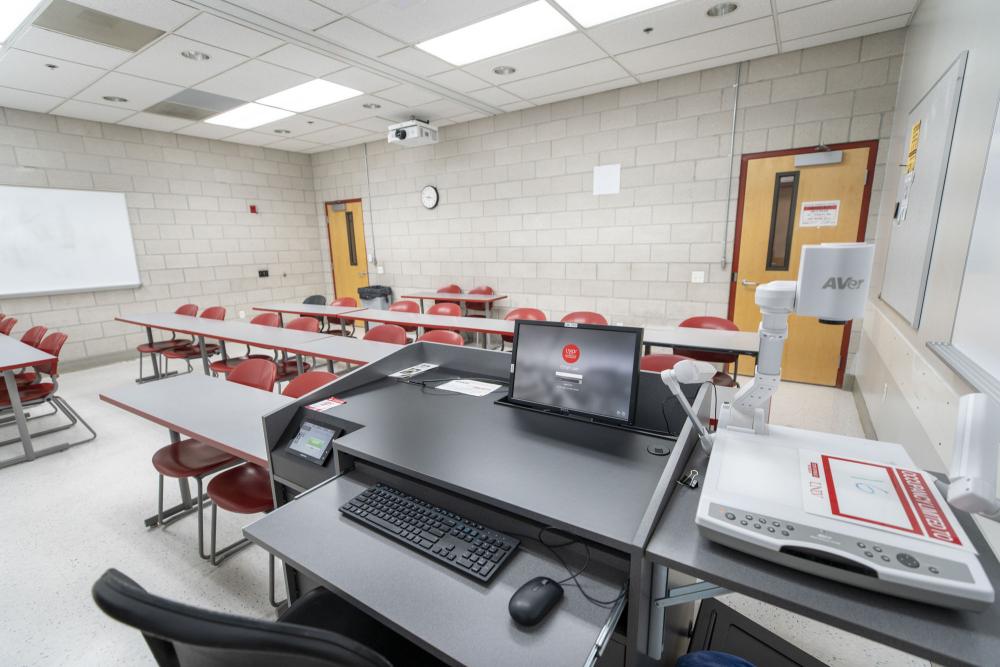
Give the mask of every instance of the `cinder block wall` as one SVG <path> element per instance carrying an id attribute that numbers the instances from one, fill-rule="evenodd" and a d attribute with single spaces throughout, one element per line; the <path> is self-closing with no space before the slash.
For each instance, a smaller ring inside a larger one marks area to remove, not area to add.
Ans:
<path id="1" fill-rule="evenodd" d="M 142 329 L 113 321 L 118 314 L 172 310 L 182 303 L 226 306 L 229 319 L 261 302 L 329 292 L 331 281 L 320 248 L 326 245 L 326 230 L 317 223 L 316 202 L 309 155 L 0 108 L 0 184 L 125 192 L 142 280 L 141 288 L 25 298 L 0 298 L 0 311 L 18 318 L 15 336 L 37 323 L 70 335 L 62 354 L 66 361 L 92 363 L 134 355 L 134 346 L 146 338 Z M 269 268 L 270 278 L 257 278 L 259 268 Z M 248 213 L 251 202 L 259 206 L 257 215 Z"/>
<path id="2" fill-rule="evenodd" d="M 743 65 L 731 183 L 729 156 L 737 65 L 712 69 L 442 128 L 440 144 L 406 149 L 378 142 L 367 145 L 371 184 L 369 195 L 361 145 L 314 155 L 315 188 L 320 202 L 357 197 L 365 199 L 370 254 L 374 248 L 385 273 L 379 276 L 371 266 L 371 279 L 398 289 L 431 288 L 455 281 L 465 287 L 487 284 L 511 296 L 504 307 L 533 306 L 556 318 L 577 309 L 595 310 L 626 324 L 668 324 L 696 314 L 726 315 L 731 264 L 722 267 L 723 250 L 731 261 L 740 154 L 836 142 L 889 138 L 905 31 L 895 31 L 755 60 Z M 592 167 L 612 163 L 622 164 L 622 192 L 613 196 L 592 196 Z M 440 189 L 441 205 L 429 212 L 420 205 L 419 190 L 428 183 Z M 886 147 L 880 147 L 875 188 L 881 190 Z M 708 282 L 691 284 L 691 271 L 704 271 Z M 871 208 L 869 230 L 874 235 L 876 209 Z M 729 235 L 725 234 L 729 198 Z"/>

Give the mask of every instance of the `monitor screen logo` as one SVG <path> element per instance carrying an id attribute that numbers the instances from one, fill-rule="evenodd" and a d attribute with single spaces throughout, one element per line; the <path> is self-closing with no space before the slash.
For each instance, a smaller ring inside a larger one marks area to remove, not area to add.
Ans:
<path id="1" fill-rule="evenodd" d="M 562 354 L 563 359 L 566 363 L 573 364 L 579 361 L 580 355 L 580 350 L 578 346 L 574 344 L 568 344 L 563 347 Z"/>

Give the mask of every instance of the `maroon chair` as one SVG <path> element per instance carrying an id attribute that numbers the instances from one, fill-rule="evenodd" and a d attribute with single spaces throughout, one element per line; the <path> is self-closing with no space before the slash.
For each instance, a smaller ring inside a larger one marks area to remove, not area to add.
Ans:
<path id="1" fill-rule="evenodd" d="M 389 306 L 389 311 L 399 312 L 420 313 L 420 307 L 417 302 L 408 300 L 401 300 L 395 302 Z M 411 333 L 417 330 L 417 325 L 400 325 L 406 332 Z"/>
<path id="2" fill-rule="evenodd" d="M 466 312 L 467 316 L 476 317 L 485 317 L 486 304 L 480 303 L 466 302 Z M 491 295 L 495 294 L 495 292 L 491 286 L 476 286 L 469 290 L 468 294 Z"/>
<path id="3" fill-rule="evenodd" d="M 192 345 L 193 341 L 189 339 L 178 338 L 176 332 L 172 332 L 171 338 L 161 341 L 154 341 L 141 344 L 135 348 L 139 353 L 139 377 L 135 382 L 140 383 L 156 379 L 156 376 L 144 377 L 142 373 L 142 365 L 143 355 L 150 355 L 152 363 L 156 363 L 153 357 L 167 350 Z M 178 315 L 191 316 L 196 316 L 198 312 L 198 306 L 195 304 L 184 304 L 176 309 L 174 313 Z"/>
<path id="4" fill-rule="evenodd" d="M 672 369 L 677 363 L 690 358 L 681 355 L 673 354 L 650 354 L 640 357 L 640 370 L 654 372 L 658 373 L 663 371 Z"/>
<path id="5" fill-rule="evenodd" d="M 547 318 L 543 311 L 533 308 L 517 308 L 508 312 L 504 318 L 507 321 L 525 320 L 532 321 L 545 321 Z M 501 350 L 503 352 L 506 342 L 513 342 L 513 334 L 501 334 Z"/>
<path id="6" fill-rule="evenodd" d="M 314 370 L 302 374 L 289 382 L 281 393 L 285 396 L 293 398 L 299 398 L 339 378 L 336 374 L 318 370 Z"/>
<path id="7" fill-rule="evenodd" d="M 465 345 L 461 335 L 453 331 L 440 329 L 426 332 L 416 340 L 420 341 L 461 346 Z"/>
<path id="8" fill-rule="evenodd" d="M 32 347 L 38 348 L 44 338 L 47 328 L 39 324 L 28 329 L 21 337 L 21 342 Z M 17 386 L 21 387 L 35 382 L 39 375 L 32 370 L 24 370 L 14 375 Z"/>
<path id="9" fill-rule="evenodd" d="M 392 324 L 381 324 L 370 329 L 364 336 L 364 340 L 390 343 L 400 345 L 405 345 L 408 341 L 406 334 L 402 327 Z"/>
<path id="10" fill-rule="evenodd" d="M 426 309 L 426 315 L 449 316 L 457 317 L 462 315 L 461 307 L 458 304 L 449 302 L 437 302 Z M 429 325 L 424 325 L 425 332 L 435 330 L 451 330 L 446 327 L 442 327 Z"/>
<path id="11" fill-rule="evenodd" d="M 355 320 L 346 320 L 338 318 L 326 317 L 326 329 L 328 334 L 335 335 L 341 335 L 354 336 L 355 332 Z M 357 299 L 348 296 L 335 299 L 328 305 L 338 307 L 355 308 L 359 307 Z M 338 325 L 342 322 L 345 324 L 346 332 Z M 336 323 L 337 327 L 332 326 Z"/>
<path id="12" fill-rule="evenodd" d="M 278 369 L 278 382 L 284 382 L 298 375 L 299 374 L 298 365 L 299 361 L 297 356 L 288 357 L 287 355 L 282 355 L 282 359 L 277 361 Z M 320 333 L 320 322 L 315 317 L 304 316 L 293 319 L 285 325 L 286 329 L 305 331 L 311 333 Z M 311 369 L 314 365 L 302 360 L 302 371 L 305 372 Z"/>
<path id="13" fill-rule="evenodd" d="M 590 311 L 577 311 L 566 314 L 560 321 L 564 323 L 574 323 L 606 326 L 608 322 L 606 318 L 598 313 Z"/>
<path id="14" fill-rule="evenodd" d="M 462 294 L 462 289 L 459 285 L 453 284 L 449 284 L 437 289 L 437 293 L 444 294 Z M 458 302 L 446 299 L 436 299 L 434 304 L 447 303 L 453 303 L 457 304 Z"/>
<path id="15" fill-rule="evenodd" d="M 58 387 L 58 364 L 61 351 L 68 337 L 65 333 L 54 332 L 47 335 L 38 346 L 39 350 L 53 356 L 53 360 L 34 364 L 34 373 L 39 376 L 43 374 L 48 375 L 48 381 L 43 382 L 37 381 L 17 389 L 22 409 L 47 403 L 53 408 L 53 412 L 41 416 L 50 416 L 60 412 L 68 418 L 69 423 L 44 429 L 29 435 L 33 438 L 72 428 L 79 422 L 90 433 L 90 437 L 73 442 L 68 442 L 54 449 L 63 449 L 94 440 L 98 435 L 83 418 L 61 397 L 57 395 Z M 0 390 L 0 413 L 12 412 L 12 402 L 5 385 Z M 0 442 L 0 447 L 20 441 L 20 435 L 11 439 Z M 4 419 L 10 419 L 10 414 L 3 414 Z"/>
<path id="16" fill-rule="evenodd" d="M 0 334 L 6 335 L 10 335 L 14 327 L 18 321 L 16 318 L 10 317 L 0 321 Z"/>
<path id="17" fill-rule="evenodd" d="M 231 371 L 242 362 L 248 359 L 272 359 L 272 355 L 256 354 L 251 354 L 249 345 L 246 346 L 247 350 L 245 355 L 241 357 L 228 357 L 226 353 L 225 341 L 221 341 L 221 347 L 224 359 L 210 363 L 210 369 L 213 375 L 225 375 Z M 257 315 L 251 319 L 250 324 L 272 327 L 279 327 L 281 323 L 280 317 L 277 313 L 271 312 L 267 312 Z"/>
<path id="18" fill-rule="evenodd" d="M 184 360 L 187 364 L 189 373 L 192 369 L 190 360 L 202 357 L 201 345 L 193 341 L 188 344 L 171 348 L 166 350 L 161 353 L 162 357 L 166 359 L 177 359 Z M 201 318 L 217 320 L 224 320 L 226 315 L 226 308 L 219 306 L 213 306 L 205 309 L 200 316 Z M 218 353 L 220 349 L 220 344 L 205 342 L 205 356 L 211 356 Z"/>
<path id="19" fill-rule="evenodd" d="M 724 364 L 724 370 L 712 381 L 721 386 L 738 386 L 736 380 L 738 372 L 739 355 L 701 350 L 674 347 L 672 352 L 698 360 L 713 363 Z M 727 319 L 711 316 L 695 316 L 686 319 L 678 325 L 681 327 L 733 331 L 739 331 L 738 325 Z M 728 364 L 734 364 L 734 372 L 732 376 L 728 375 Z"/>

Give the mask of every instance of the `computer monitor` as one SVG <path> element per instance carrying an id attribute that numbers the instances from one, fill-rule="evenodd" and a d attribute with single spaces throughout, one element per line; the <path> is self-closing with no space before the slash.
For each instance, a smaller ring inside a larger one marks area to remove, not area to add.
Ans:
<path id="1" fill-rule="evenodd" d="M 635 418 L 642 329 L 637 328 L 534 321 L 516 321 L 508 399 L 511 403 L 631 425 Z"/>

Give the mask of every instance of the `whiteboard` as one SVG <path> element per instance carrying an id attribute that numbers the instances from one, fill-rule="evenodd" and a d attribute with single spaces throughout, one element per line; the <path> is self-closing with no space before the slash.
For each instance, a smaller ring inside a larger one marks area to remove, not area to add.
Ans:
<path id="1" fill-rule="evenodd" d="M 1000 381 L 1000 346 L 997 341 L 997 333 L 1000 329 L 1000 299 L 997 294 L 1000 283 L 1000 184 L 1000 110 L 998 110 L 988 153 L 966 265 L 952 337 L 952 345 L 974 362 L 995 379 Z"/>
<path id="2" fill-rule="evenodd" d="M 903 150 L 900 159 L 896 214 L 890 224 L 890 235 L 882 289 L 880 297 L 915 328 L 919 327 L 937 227 L 941 201 L 968 52 L 962 52 L 943 75 L 911 110 L 904 128 Z M 911 137 L 915 127 L 918 128 L 915 146 Z M 909 156 L 911 145 L 915 148 L 914 154 Z"/>
<path id="3" fill-rule="evenodd" d="M 0 297 L 41 295 L 135 287 L 141 284 L 124 193 L 0 186 Z"/>

